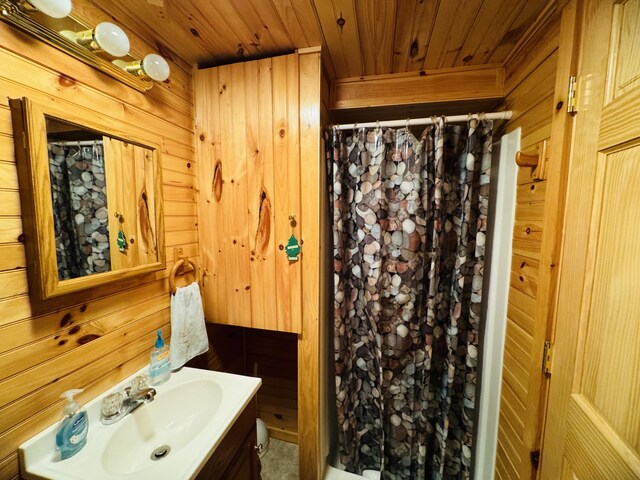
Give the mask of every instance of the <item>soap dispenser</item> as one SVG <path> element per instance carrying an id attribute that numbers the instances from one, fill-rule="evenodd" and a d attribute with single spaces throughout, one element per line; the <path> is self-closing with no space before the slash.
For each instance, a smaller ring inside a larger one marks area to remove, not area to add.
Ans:
<path id="1" fill-rule="evenodd" d="M 157 330 L 157 336 L 155 344 L 155 347 L 151 353 L 150 359 L 149 376 L 151 385 L 156 386 L 166 382 L 170 378 L 171 372 L 170 352 L 163 339 L 161 330 Z"/>
<path id="2" fill-rule="evenodd" d="M 73 389 L 65 392 L 61 395 L 61 398 L 66 398 L 67 402 L 64 408 L 62 417 L 59 423 L 56 433 L 56 447 L 59 451 L 63 460 L 71 457 L 80 451 L 86 445 L 88 430 L 88 418 L 86 410 L 79 405 L 74 399 L 74 395 L 81 393 L 84 389 Z"/>

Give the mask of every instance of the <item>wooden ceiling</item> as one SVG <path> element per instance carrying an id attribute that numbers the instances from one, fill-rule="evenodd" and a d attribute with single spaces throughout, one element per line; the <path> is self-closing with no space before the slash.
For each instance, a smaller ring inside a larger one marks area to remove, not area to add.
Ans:
<path id="1" fill-rule="evenodd" d="M 164 55 L 176 55 L 188 63 L 209 66 L 291 52 L 297 48 L 320 45 L 324 47 L 324 65 L 330 78 L 340 78 L 437 69 L 459 66 L 501 63 L 543 9 L 548 0 L 101 0 L 90 0 L 118 20 L 154 42 Z"/>

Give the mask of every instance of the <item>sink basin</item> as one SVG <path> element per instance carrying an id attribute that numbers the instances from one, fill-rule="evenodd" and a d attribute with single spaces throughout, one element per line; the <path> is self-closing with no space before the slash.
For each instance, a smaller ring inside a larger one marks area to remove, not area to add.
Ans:
<path id="1" fill-rule="evenodd" d="M 100 423 L 100 400 L 109 392 L 122 390 L 140 371 L 86 405 L 90 420 L 88 443 L 78 454 L 66 460 L 60 460 L 55 450 L 55 424 L 19 447 L 22 477 L 29 479 L 185 479 L 194 478 L 212 454 L 226 433 L 257 391 L 261 383 L 260 379 L 190 368 L 185 368 L 172 375 L 168 382 L 156 387 L 157 393 L 154 401 L 143 405 L 117 423 L 106 426 Z"/>
<path id="2" fill-rule="evenodd" d="M 209 419 L 214 416 L 221 403 L 222 391 L 218 383 L 211 381 L 191 381 L 160 395 L 150 404 L 145 405 L 123 419 L 113 427 L 117 429 L 106 444 L 102 457 L 102 464 L 106 472 L 115 475 L 120 475 L 138 472 L 146 468 L 153 453 L 160 447 L 169 446 L 170 450 L 163 457 L 180 450 L 204 429 Z"/>

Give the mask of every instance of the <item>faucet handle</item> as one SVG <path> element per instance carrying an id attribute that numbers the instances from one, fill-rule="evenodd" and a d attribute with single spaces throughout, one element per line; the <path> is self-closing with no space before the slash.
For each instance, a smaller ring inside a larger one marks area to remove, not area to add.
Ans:
<path id="1" fill-rule="evenodd" d="M 107 418 L 112 417 L 116 415 L 121 411 L 123 404 L 123 395 L 119 392 L 115 392 L 103 398 L 101 404 L 101 409 L 103 418 Z"/>
<path id="2" fill-rule="evenodd" d="M 142 374 L 137 376 L 132 380 L 130 390 L 126 390 L 128 395 L 132 395 L 144 389 L 149 388 L 150 384 L 147 375 Z"/>

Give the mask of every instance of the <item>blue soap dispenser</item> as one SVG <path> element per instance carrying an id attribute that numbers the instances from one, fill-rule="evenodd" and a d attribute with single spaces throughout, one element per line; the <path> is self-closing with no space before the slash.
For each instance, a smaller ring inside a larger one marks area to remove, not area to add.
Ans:
<path id="1" fill-rule="evenodd" d="M 170 352 L 163 339 L 161 330 L 157 330 L 157 336 L 155 344 L 155 347 L 151 353 L 150 359 L 149 376 L 151 385 L 159 385 L 166 382 L 170 378 L 171 372 Z"/>
<path id="2" fill-rule="evenodd" d="M 80 451 L 86 444 L 89 424 L 86 410 L 83 408 L 74 400 L 73 396 L 83 391 L 83 389 L 73 389 L 62 393 L 61 398 L 67 398 L 67 403 L 64 408 L 62 417 L 59 423 L 56 433 L 56 447 L 59 451 L 63 460 L 71 457 Z"/>

